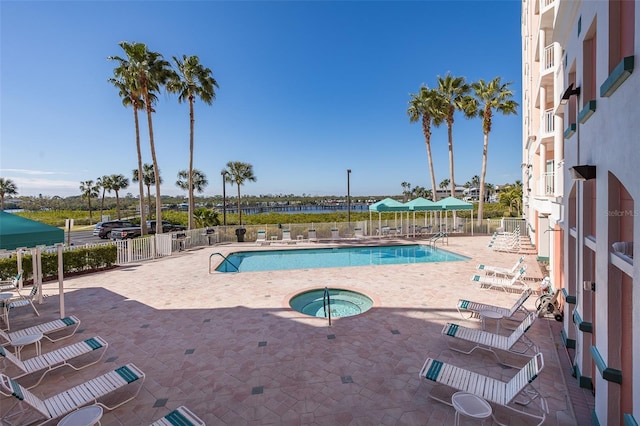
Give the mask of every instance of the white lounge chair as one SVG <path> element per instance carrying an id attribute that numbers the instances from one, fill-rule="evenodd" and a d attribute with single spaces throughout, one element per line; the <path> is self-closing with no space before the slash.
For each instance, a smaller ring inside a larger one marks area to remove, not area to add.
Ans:
<path id="1" fill-rule="evenodd" d="M 365 238 L 365 236 L 363 232 L 363 229 L 359 227 L 355 228 L 354 229 L 354 237 L 359 239 L 364 238 Z"/>
<path id="2" fill-rule="evenodd" d="M 12 332 L 6 332 L 0 329 L 0 337 L 6 341 L 2 346 L 6 346 L 16 339 L 24 336 L 42 333 L 43 337 L 52 342 L 55 342 L 72 336 L 77 330 L 80 324 L 80 320 L 75 316 L 70 316 L 64 318 L 55 320 Z M 62 335 L 58 335 L 58 333 L 63 331 L 66 333 Z"/>
<path id="3" fill-rule="evenodd" d="M 183 426 L 205 426 L 205 422 L 198 417 L 191 411 L 185 406 L 180 406 L 162 418 L 155 421 L 149 426 L 174 426 L 178 425 Z"/>
<path id="4" fill-rule="evenodd" d="M 308 240 L 311 242 L 318 242 L 317 233 L 315 229 L 309 229 L 308 232 Z"/>
<path id="5" fill-rule="evenodd" d="M 482 349 L 490 351 L 500 360 L 499 356 L 494 349 L 511 352 L 517 354 L 525 354 L 531 351 L 535 353 L 539 350 L 536 345 L 525 334 L 534 322 L 537 317 L 536 312 L 530 312 L 522 321 L 514 331 L 508 336 L 497 334 L 474 328 L 469 328 L 453 323 L 446 323 L 441 332 L 441 334 L 447 339 L 447 343 L 454 341 L 461 341 L 472 343 L 473 347 L 467 350 L 449 344 L 450 349 L 469 354 L 476 349 Z"/>
<path id="6" fill-rule="evenodd" d="M 33 301 L 37 296 L 39 287 L 36 285 L 34 285 L 28 295 L 24 296 L 18 293 L 11 297 L 7 299 L 0 299 L 0 309 L 2 309 L 2 318 L 4 318 L 6 324 L 6 328 L 10 329 L 9 319 L 9 315 L 11 310 L 12 309 L 24 306 L 31 306 L 37 316 L 39 316 L 39 313 L 33 302 Z"/>
<path id="7" fill-rule="evenodd" d="M 331 240 L 336 240 L 341 239 L 341 237 L 338 229 L 332 229 L 331 232 Z"/>
<path id="8" fill-rule="evenodd" d="M 493 305 L 476 302 L 463 299 L 459 299 L 456 307 L 461 316 L 465 319 L 468 318 L 479 318 L 479 312 L 489 310 L 494 311 L 500 314 L 505 318 L 511 318 L 518 312 L 522 312 L 527 315 L 529 312 L 523 305 L 533 292 L 531 288 L 526 288 L 518 299 L 510 309 Z M 469 315 L 465 318 L 464 312 L 465 313 Z"/>
<path id="9" fill-rule="evenodd" d="M 539 352 L 507 382 L 496 379 L 455 366 L 432 358 L 427 358 L 419 374 L 420 379 L 439 384 L 461 391 L 470 393 L 486 400 L 491 404 L 509 409 L 521 415 L 527 416 L 539 421 L 538 425 L 543 424 L 548 412 L 548 407 L 546 401 L 533 386 L 532 382 L 536 379 L 544 367 L 543 355 Z M 540 403 L 537 410 L 530 409 L 524 410 L 517 407 L 517 405 L 527 405 L 536 400 Z M 451 406 L 450 399 L 439 398 L 430 392 L 431 398 Z"/>
<path id="10" fill-rule="evenodd" d="M 19 294 L 19 282 L 21 278 L 22 274 L 23 273 L 18 273 L 18 274 L 11 278 L 12 279 L 4 280 L 0 281 L 0 292 L 9 291 L 17 291 Z"/>
<path id="11" fill-rule="evenodd" d="M 8 423 L 15 418 L 15 424 L 29 424 L 38 420 L 40 425 L 62 416 L 88 404 L 97 404 L 108 410 L 112 410 L 135 398 L 139 393 L 145 378 L 144 373 L 131 363 L 121 367 L 43 400 L 39 398 L 18 383 L 4 374 L 0 374 L 0 393 L 8 397 L 15 397 L 18 401 L 8 410 L 2 413 L 2 420 Z M 114 405 L 107 405 L 101 400 L 132 383 L 138 384 L 137 388 L 133 395 Z"/>
<path id="12" fill-rule="evenodd" d="M 266 231 L 262 230 L 258 230 L 257 233 L 257 235 L 256 244 L 261 245 L 268 244 L 267 240 L 266 239 Z"/>
<path id="13" fill-rule="evenodd" d="M 519 267 L 525 260 L 524 256 L 521 256 L 515 263 L 512 268 L 507 268 L 495 266 L 486 265 L 482 264 L 477 265 L 477 269 L 485 272 L 485 274 L 489 276 L 494 275 L 507 276 L 511 277 L 518 272 Z"/>
<path id="14" fill-rule="evenodd" d="M 511 279 L 495 277 L 491 277 L 478 275 L 474 275 L 471 277 L 471 281 L 479 283 L 481 287 L 485 289 L 498 288 L 505 290 L 514 288 L 519 289 L 529 288 L 522 279 L 526 274 L 526 267 L 522 266 L 518 271 Z"/>
<path id="15" fill-rule="evenodd" d="M 30 389 L 37 386 L 48 372 L 64 366 L 69 366 L 75 370 L 79 370 L 94 364 L 102 359 L 108 347 L 108 343 L 98 336 L 96 336 L 80 342 L 54 350 L 50 352 L 24 360 L 21 360 L 6 349 L 0 346 L 0 357 L 3 361 L 4 369 L 2 370 L 6 373 L 8 369 L 7 362 L 8 361 L 20 370 L 20 373 L 11 377 L 15 380 L 38 373 L 41 373 L 36 383 L 26 388 Z M 91 353 L 100 354 L 97 358 L 81 365 L 76 365 L 70 361 Z"/>
<path id="16" fill-rule="evenodd" d="M 288 229 L 283 229 L 282 232 L 282 238 L 281 242 L 289 244 L 295 244 L 298 242 L 297 241 L 292 239 L 291 236 L 291 231 Z"/>

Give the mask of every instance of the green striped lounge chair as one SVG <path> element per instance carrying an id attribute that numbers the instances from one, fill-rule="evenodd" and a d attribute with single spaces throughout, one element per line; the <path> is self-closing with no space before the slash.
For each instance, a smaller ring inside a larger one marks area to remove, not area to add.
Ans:
<path id="1" fill-rule="evenodd" d="M 0 393 L 8 397 L 13 397 L 17 399 L 16 404 L 7 411 L 2 413 L 2 420 L 10 424 L 29 424 L 33 422 L 42 425 L 67 414 L 85 405 L 97 404 L 108 410 L 112 410 L 134 399 L 138 394 L 142 386 L 145 377 L 144 373 L 131 363 L 123 366 L 45 399 L 41 399 L 15 381 L 4 374 L 0 374 Z M 109 406 L 101 401 L 106 397 L 110 397 L 117 391 L 130 386 L 136 386 L 136 390 L 125 399 Z"/>
<path id="2" fill-rule="evenodd" d="M 21 372 L 16 375 L 12 375 L 13 380 L 17 380 L 26 376 L 33 377 L 38 377 L 37 382 L 27 388 L 30 389 L 36 386 L 40 383 L 47 373 L 60 367 L 69 366 L 75 370 L 79 370 L 89 366 L 95 364 L 102 359 L 109 344 L 98 335 L 80 342 L 57 349 L 25 360 L 21 360 L 5 348 L 0 346 L 0 357 L 3 361 L 4 367 L 3 371 L 6 373 L 8 368 L 7 361 L 12 364 Z M 80 358 L 89 358 L 84 356 L 90 354 L 98 354 L 98 358 L 92 357 L 78 364 L 74 363 Z M 39 377 L 35 374 L 38 373 Z"/>
<path id="3" fill-rule="evenodd" d="M 533 292 L 531 288 L 526 288 L 522 293 L 518 300 L 516 301 L 510 309 L 493 305 L 476 302 L 464 299 L 459 299 L 456 307 L 463 319 L 474 318 L 480 318 L 479 313 L 480 311 L 491 310 L 501 314 L 503 318 L 511 318 L 518 312 L 522 312 L 527 315 L 530 312 L 523 305 Z"/>
<path id="4" fill-rule="evenodd" d="M 521 415 L 525 415 L 538 421 L 538 425 L 542 425 L 549 411 L 546 401 L 533 386 L 532 382 L 536 379 L 544 367 L 543 354 L 538 352 L 525 366 L 520 369 L 516 375 L 506 382 L 477 373 L 431 358 L 427 358 L 419 374 L 420 379 L 435 384 L 443 385 L 457 390 L 470 393 L 486 400 L 492 405 L 506 408 Z M 430 397 L 451 406 L 450 400 L 440 398 L 430 392 Z M 528 406 L 536 400 L 537 407 L 528 407 L 525 411 L 524 406 Z"/>
<path id="5" fill-rule="evenodd" d="M 55 320 L 45 323 L 41 323 L 37 325 L 23 329 L 11 332 L 0 330 L 0 339 L 7 341 L 2 343 L 2 347 L 8 345 L 11 341 L 24 336 L 42 333 L 44 338 L 52 342 L 55 342 L 70 337 L 75 334 L 80 324 L 80 320 L 75 316 L 69 316 L 64 318 Z"/>
<path id="6" fill-rule="evenodd" d="M 481 264 L 476 265 L 479 271 L 484 271 L 486 275 L 494 275 L 509 276 L 513 276 L 513 274 L 517 273 L 518 269 L 525 259 L 522 255 L 511 268 L 507 268 L 489 265 Z"/>
<path id="7" fill-rule="evenodd" d="M 486 289 L 490 289 L 495 288 L 504 290 L 505 292 L 509 289 L 525 288 L 529 287 L 522 280 L 526 274 L 526 265 L 521 267 L 513 277 L 509 279 L 490 276 L 474 275 L 471 277 L 471 281 L 474 282 L 479 283 L 481 288 Z"/>
<path id="8" fill-rule="evenodd" d="M 518 354 L 526 354 L 531 351 L 538 352 L 538 348 L 525 334 L 536 320 L 537 316 L 536 312 L 530 312 L 509 336 L 489 332 L 479 329 L 473 328 L 469 328 L 453 323 L 446 323 L 440 334 L 446 338 L 448 343 L 455 341 L 472 343 L 473 347 L 468 351 L 450 344 L 449 347 L 453 350 L 468 354 L 479 348 L 491 351 L 499 359 L 495 349 L 506 351 Z"/>
<path id="9" fill-rule="evenodd" d="M 205 422 L 198 417 L 185 406 L 180 406 L 162 418 L 152 423 L 150 426 L 205 426 Z"/>

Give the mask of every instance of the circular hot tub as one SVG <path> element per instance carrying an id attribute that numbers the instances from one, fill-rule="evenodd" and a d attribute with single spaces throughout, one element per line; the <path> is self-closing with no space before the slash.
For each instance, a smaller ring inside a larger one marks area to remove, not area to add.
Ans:
<path id="1" fill-rule="evenodd" d="M 300 293 L 291 298 L 289 302 L 291 308 L 303 314 L 318 317 L 328 317 L 330 312 L 331 318 L 355 316 L 367 311 L 373 306 L 373 300 L 367 296 L 361 293 L 349 290 L 339 289 L 314 289 Z"/>

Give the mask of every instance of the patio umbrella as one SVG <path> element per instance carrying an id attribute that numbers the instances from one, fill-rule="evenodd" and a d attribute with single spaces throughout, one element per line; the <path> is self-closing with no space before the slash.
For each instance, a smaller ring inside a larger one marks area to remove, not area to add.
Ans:
<path id="1" fill-rule="evenodd" d="M 398 201 L 391 198 L 386 198 L 382 200 L 370 205 L 369 207 L 370 215 L 370 228 L 371 230 L 372 212 L 378 212 L 379 216 L 379 228 L 380 232 L 379 236 L 381 236 L 381 212 L 399 212 L 408 211 L 408 207 L 407 207 L 402 203 Z"/>
<path id="2" fill-rule="evenodd" d="M 410 209 L 408 210 L 413 212 L 413 219 L 414 225 L 413 234 L 415 237 L 415 211 L 425 211 L 425 226 L 426 224 L 426 211 L 436 211 L 442 209 L 436 203 L 430 200 L 426 199 L 422 197 L 418 197 L 403 204 Z"/>
<path id="3" fill-rule="evenodd" d="M 439 206 L 441 210 L 446 212 L 448 211 L 469 210 L 471 211 L 471 222 L 473 222 L 473 204 L 460 200 L 454 197 L 447 197 L 435 203 L 435 205 Z M 471 229 L 471 233 L 473 236 L 473 226 Z"/>

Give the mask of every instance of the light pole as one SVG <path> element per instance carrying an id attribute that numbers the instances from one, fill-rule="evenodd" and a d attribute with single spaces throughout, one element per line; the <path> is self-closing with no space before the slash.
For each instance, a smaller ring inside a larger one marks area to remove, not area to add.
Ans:
<path id="1" fill-rule="evenodd" d="M 350 232 L 351 228 L 350 227 L 350 178 L 351 169 L 347 169 L 347 216 L 349 232 Z"/>
<path id="2" fill-rule="evenodd" d="M 223 225 L 225 226 L 227 225 L 226 220 L 226 176 L 228 172 L 226 170 L 222 170 L 221 172 L 223 187 L 222 185 L 223 191 Z"/>

